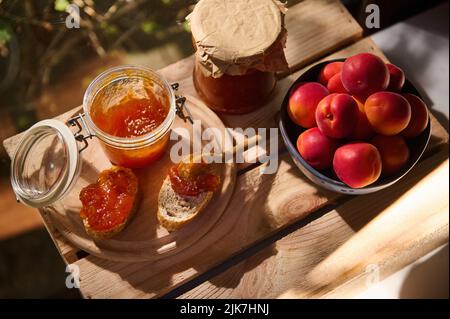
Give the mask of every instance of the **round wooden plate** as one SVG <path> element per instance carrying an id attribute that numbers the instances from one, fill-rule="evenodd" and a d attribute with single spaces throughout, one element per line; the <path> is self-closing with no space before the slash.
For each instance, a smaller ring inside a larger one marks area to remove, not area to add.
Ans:
<path id="1" fill-rule="evenodd" d="M 142 196 L 139 208 L 134 217 L 123 231 L 110 239 L 102 240 L 94 240 L 85 231 L 79 215 L 81 204 L 78 197 L 81 189 L 88 184 L 96 181 L 100 171 L 111 167 L 111 164 L 104 154 L 96 138 L 89 142 L 89 147 L 82 152 L 83 159 L 82 170 L 79 178 L 67 196 L 62 200 L 50 207 L 45 207 L 44 212 L 50 219 L 59 232 L 73 244 L 82 250 L 104 259 L 133 262 L 142 261 L 153 261 L 179 252 L 189 247 L 201 238 L 213 228 L 224 211 L 233 193 L 236 177 L 236 163 L 222 164 L 221 188 L 215 193 L 214 197 L 205 210 L 198 215 L 193 221 L 181 229 L 170 233 L 159 225 L 156 215 L 158 207 L 158 196 L 160 188 L 169 168 L 173 163 L 170 158 L 170 152 L 171 146 L 181 140 L 186 145 L 190 145 L 192 150 L 192 134 L 199 134 L 199 130 L 194 130 L 192 124 L 176 117 L 172 129 L 172 134 L 178 133 L 178 141 L 172 141 L 163 158 L 152 164 L 148 168 L 134 170 L 139 179 Z M 196 98 L 187 96 L 187 105 L 194 120 L 201 120 L 202 133 L 207 127 L 220 129 L 221 137 L 214 136 L 217 141 L 229 134 L 222 122 L 214 112 Z M 203 146 L 211 141 L 202 141 Z"/>

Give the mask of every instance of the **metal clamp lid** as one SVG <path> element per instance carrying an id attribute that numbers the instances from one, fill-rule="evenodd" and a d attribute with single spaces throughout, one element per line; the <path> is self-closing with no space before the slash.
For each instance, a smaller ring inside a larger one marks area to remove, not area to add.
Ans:
<path id="1" fill-rule="evenodd" d="M 18 200 L 29 206 L 36 207 L 48 206 L 65 195 L 78 177 L 81 166 L 81 157 L 80 153 L 88 147 L 88 140 L 96 135 L 85 121 L 86 113 L 81 113 L 67 121 L 67 125 L 60 121 L 54 119 L 44 120 L 37 123 L 24 133 L 23 137 L 19 144 L 13 157 L 11 167 L 11 180 L 12 186 Z M 185 103 L 187 98 L 175 94 L 176 115 L 184 121 L 188 121 L 193 124 L 192 115 Z M 171 85 L 172 90 L 177 91 L 179 87 L 178 82 Z M 76 127 L 76 132 L 72 131 L 69 127 Z M 78 142 L 83 143 L 80 147 Z"/>
<path id="2" fill-rule="evenodd" d="M 180 117 L 185 123 L 187 119 L 193 125 L 193 121 L 192 116 L 190 111 L 186 105 L 186 98 L 182 96 L 175 94 L 176 113 L 178 117 Z M 178 91 L 179 85 L 179 83 L 173 83 L 172 85 L 171 83 L 171 87 L 174 91 Z M 185 110 L 187 114 L 184 113 Z"/>
<path id="3" fill-rule="evenodd" d="M 79 153 L 80 153 L 88 147 L 88 139 L 92 139 L 95 135 L 90 129 L 88 125 L 86 123 L 84 119 L 85 115 L 85 113 L 80 113 L 80 114 L 72 118 L 67 121 L 67 124 L 73 127 L 77 126 L 77 131 L 73 134 L 75 139 L 79 142 L 83 142 L 85 144 L 79 149 Z M 88 133 L 86 134 L 82 134 L 82 133 L 84 129 Z"/>

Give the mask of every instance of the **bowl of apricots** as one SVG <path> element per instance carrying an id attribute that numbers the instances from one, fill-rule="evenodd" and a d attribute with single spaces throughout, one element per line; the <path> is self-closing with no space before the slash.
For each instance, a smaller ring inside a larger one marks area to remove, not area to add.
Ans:
<path id="1" fill-rule="evenodd" d="M 385 62 L 379 57 L 370 53 L 362 53 L 347 58 L 328 61 L 317 64 L 302 74 L 292 85 L 286 95 L 282 104 L 279 126 L 284 141 L 293 160 L 300 170 L 313 182 L 325 188 L 336 192 L 356 195 L 372 193 L 390 186 L 407 174 L 419 160 L 426 148 L 431 134 L 431 127 L 428 107 L 417 90 L 399 67 Z"/>

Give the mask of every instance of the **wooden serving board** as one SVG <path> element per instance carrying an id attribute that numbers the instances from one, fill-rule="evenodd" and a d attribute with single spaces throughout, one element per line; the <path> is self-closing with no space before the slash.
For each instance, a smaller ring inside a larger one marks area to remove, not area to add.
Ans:
<path id="1" fill-rule="evenodd" d="M 296 230 L 264 248 L 220 274 L 212 277 L 200 285 L 182 294 L 180 298 L 332 298 L 352 297 L 368 287 L 367 282 L 375 284 L 374 274 L 380 281 L 436 248 L 448 242 L 449 204 L 448 200 L 449 192 L 448 182 L 449 176 L 448 152 L 440 152 L 425 159 L 416 166 L 411 173 L 392 187 L 370 195 L 352 197 L 313 219 L 299 223 Z"/>
<path id="2" fill-rule="evenodd" d="M 105 298 L 143 298 L 159 296 L 186 282 L 188 278 L 194 278 L 226 261 L 227 256 L 233 256 L 271 236 L 276 236 L 276 233 L 320 210 L 330 211 L 343 200 L 350 197 L 344 196 L 326 191 L 308 181 L 299 171 L 288 155 L 281 153 L 278 170 L 275 175 L 262 175 L 258 167 L 250 170 L 244 170 L 238 177 L 234 194 L 219 223 L 220 227 L 203 238 L 189 249 L 175 256 L 152 263 L 131 264 L 127 263 L 112 263 L 90 256 L 80 259 L 74 263 L 85 271 L 82 291 L 86 297 Z M 327 252 L 321 244 L 326 238 L 330 238 L 324 245 L 329 244 L 328 249 L 335 250 L 333 231 L 329 233 L 330 225 L 319 230 L 312 230 L 314 237 L 309 237 L 312 247 L 308 251 L 319 256 Z M 344 57 L 361 52 L 372 52 L 383 56 L 371 39 L 364 39 L 351 46 L 324 58 L 329 59 Z M 448 141 L 448 134 L 437 121 L 433 120 L 432 137 L 426 154 L 430 155 L 443 147 Z M 254 114 L 265 111 L 273 116 L 268 118 L 274 121 L 280 104 L 275 105 L 271 103 Z M 222 285 L 218 282 L 218 290 L 226 289 L 238 284 L 243 273 L 238 272 L 232 282 Z M 253 268 L 270 256 L 277 253 L 271 245 L 251 268 Z M 283 86 L 285 81 L 291 83 L 301 74 L 301 70 L 280 81 Z M 438 235 L 430 244 L 425 246 L 421 253 L 442 242 Z M 333 219 L 338 229 L 348 227 L 345 219 Z M 104 287 L 101 282 L 106 279 L 115 282 L 115 287 Z M 304 263 L 315 263 L 318 259 L 311 258 L 306 253 Z M 440 229 L 445 229 L 445 219 L 441 219 L 442 225 L 433 225 Z M 252 114 L 245 116 L 240 116 L 238 120 L 248 120 Z M 260 278 L 263 282 L 270 275 L 266 274 Z M 297 249 L 294 243 L 287 251 Z M 253 292 L 249 285 L 247 297 Z M 145 272 L 150 266 L 153 272 Z M 207 285 L 207 291 L 215 288 Z M 217 294 L 208 294 L 207 297 L 213 297 Z M 375 192 L 374 201 L 378 198 Z M 359 200 L 364 201 L 365 195 Z M 359 211 L 354 211 L 357 217 Z"/>
<path id="3" fill-rule="evenodd" d="M 79 215 L 81 204 L 79 197 L 80 190 L 87 185 L 96 181 L 99 173 L 103 170 L 110 168 L 111 164 L 105 154 L 101 150 L 101 146 L 96 138 L 89 140 L 89 147 L 82 152 L 82 169 L 80 176 L 72 189 L 63 199 L 52 205 L 41 209 L 42 212 L 60 234 L 81 250 L 104 259 L 133 262 L 144 261 L 152 261 L 172 255 L 188 248 L 210 231 L 218 221 L 225 209 L 233 192 L 236 176 L 236 165 L 232 163 L 220 165 L 221 169 L 221 186 L 214 196 L 213 200 L 199 216 L 180 230 L 169 233 L 166 229 L 160 226 L 156 217 L 159 191 L 170 167 L 174 164 L 170 157 L 170 148 L 175 143 L 182 143 L 192 149 L 194 135 L 201 134 L 201 131 L 194 131 L 192 124 L 176 116 L 172 128 L 172 134 L 184 128 L 188 135 L 177 134 L 177 140 L 170 142 L 168 150 L 161 159 L 146 168 L 134 170 L 138 178 L 142 196 L 139 207 L 133 218 L 124 230 L 110 239 L 95 240 L 86 233 Z M 202 130 L 209 128 L 217 128 L 224 134 L 228 134 L 221 120 L 204 104 L 199 99 L 187 96 L 186 106 L 190 111 L 193 121 L 201 121 Z M 215 136 L 216 141 L 224 140 L 223 136 Z M 202 141 L 203 145 L 211 141 Z M 65 122 L 68 118 L 60 119 Z"/>
<path id="4" fill-rule="evenodd" d="M 339 195 L 328 199 L 328 209 L 315 211 L 317 217 L 309 216 L 308 220 L 299 219 L 290 234 L 281 239 L 279 235 L 274 235 L 274 242 L 243 261 L 236 260 L 237 264 L 220 274 L 211 277 L 200 285 L 188 291 L 180 290 L 180 298 L 334 298 L 351 297 L 365 289 L 375 266 L 380 281 L 431 251 L 448 242 L 449 224 L 449 186 L 448 133 L 431 113 L 432 135 L 428 146 L 421 160 L 406 177 L 387 189 L 369 195 L 352 197 Z M 341 50 L 321 59 L 317 62 L 344 57 L 363 52 L 371 52 L 389 61 L 370 38 L 365 38 Z M 271 186 L 271 195 L 282 191 L 281 185 L 289 183 L 291 188 L 300 188 L 305 181 L 290 181 L 281 170 L 279 180 Z M 311 65 L 285 78 L 294 81 Z M 283 209 L 289 204 L 286 200 L 282 205 L 273 203 L 275 209 Z M 308 202 L 318 198 L 313 196 L 302 200 Z M 296 169 L 290 158 L 285 155 L 286 160 Z"/>
<path id="5" fill-rule="evenodd" d="M 351 43 L 362 37 L 362 29 L 345 8 L 338 0 L 327 0 L 321 1 L 307 0 L 289 8 L 286 17 L 286 25 L 289 34 L 286 52 L 288 62 L 291 70 L 296 70 L 336 49 Z M 277 127 L 277 112 L 286 91 L 293 81 L 290 77 L 282 78 L 286 75 L 282 75 L 270 102 L 259 110 L 246 115 L 234 116 L 221 115 L 220 117 L 227 127 Z M 190 56 L 158 71 L 170 82 L 178 82 L 183 93 L 196 96 L 192 80 L 192 74 L 194 58 Z M 50 221 L 42 214 L 46 226 L 64 260 L 69 263 L 83 258 L 87 254 L 70 243 L 55 229 Z M 21 137 L 21 133 L 3 141 L 4 146 L 11 157 Z M 74 109 L 55 118 L 59 119 L 66 119 L 73 114 Z M 238 171 L 242 174 L 248 169 L 248 165 L 238 164 Z M 134 62 L 125 58 L 121 63 L 128 64 Z M 280 148 L 284 147 L 280 139 Z M 293 73 L 292 77 L 299 73 Z"/>
<path id="6" fill-rule="evenodd" d="M 46 226 L 65 261 L 79 266 L 81 273 L 81 291 L 86 298 L 140 298 L 157 297 L 170 292 L 180 295 L 183 285 L 198 285 L 201 281 L 195 280 L 199 275 L 204 282 L 214 266 L 222 266 L 234 256 L 245 254 L 247 249 L 289 230 L 301 220 L 318 211 L 331 211 L 348 197 L 326 191 L 310 183 L 295 166 L 280 143 L 279 168 L 275 175 L 263 175 L 258 166 L 239 166 L 235 191 L 226 209 L 213 229 L 189 248 L 169 257 L 150 262 L 135 263 L 110 261 L 85 254 L 67 241 L 43 214 Z M 382 54 L 370 39 L 364 39 L 330 56 L 336 50 L 354 42 L 362 36 L 362 30 L 338 0 L 307 0 L 290 8 L 286 17 L 288 33 L 287 55 L 291 70 L 298 70 L 317 60 L 344 57 L 360 52 L 371 52 Z M 286 90 L 300 74 L 301 70 L 290 75 L 281 74 L 277 87 L 270 101 L 260 109 L 249 114 L 237 116 L 220 116 L 227 127 L 277 127 L 278 112 Z M 333 239 L 333 228 L 329 225 L 310 231 L 311 247 L 302 255 L 306 264 L 315 263 L 318 259 L 310 258 L 311 254 L 324 255 L 336 248 Z M 183 94 L 196 95 L 191 79 L 193 58 L 189 57 L 161 70 L 162 74 L 170 80 L 179 82 Z M 435 152 L 448 142 L 448 135 L 432 115 L 432 135 L 427 156 Z M 231 289 L 239 284 L 243 273 L 234 273 L 234 279 L 223 284 L 213 278 L 212 283 L 217 285 L 219 290 Z M 246 272 L 276 253 L 276 247 L 270 247 Z M 17 141 L 15 137 L 3 142 L 9 153 L 14 149 Z M 346 220 L 332 219 L 337 229 L 346 229 Z M 252 276 L 246 288 L 249 296 L 255 292 L 251 285 Z M 296 244 L 288 242 L 286 247 L 287 251 L 296 250 Z M 266 271 L 260 280 L 275 274 Z M 430 247 L 438 242 L 433 239 Z M 180 291 L 172 291 L 181 285 Z M 215 297 L 216 293 L 207 296 Z M 321 226 L 323 221 L 319 218 Z"/>

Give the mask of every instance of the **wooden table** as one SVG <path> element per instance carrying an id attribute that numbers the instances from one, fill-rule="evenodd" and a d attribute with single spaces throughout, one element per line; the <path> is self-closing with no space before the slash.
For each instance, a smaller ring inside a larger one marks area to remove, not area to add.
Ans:
<path id="1" fill-rule="evenodd" d="M 154 297 L 213 298 L 322 297 L 350 296 L 364 287 L 374 274 L 381 279 L 448 241 L 449 205 L 448 133 L 432 116 L 432 136 L 429 147 L 419 164 L 401 181 L 388 189 L 374 194 L 356 197 L 344 196 L 324 190 L 308 181 L 293 164 L 283 145 L 280 146 L 280 165 L 275 175 L 262 175 L 257 167 L 240 166 L 234 194 L 215 231 L 181 253 L 155 262 L 129 263 L 108 261 L 87 254 L 68 243 L 54 228 L 48 218 L 42 214 L 46 226 L 64 261 L 80 266 L 81 292 L 85 298 L 145 298 Z M 269 103 L 259 110 L 244 116 L 220 116 L 228 127 L 277 127 L 277 118 L 280 105 L 287 88 L 307 67 L 321 60 L 347 56 L 360 52 L 372 52 L 384 57 L 370 38 L 362 38 L 362 30 L 340 2 L 334 0 L 310 1 L 302 2 L 290 8 L 286 18 L 288 37 L 286 52 L 291 73 L 282 74 L 275 93 Z M 193 56 L 160 70 L 168 80 L 180 82 L 181 93 L 196 96 L 192 81 Z M 4 141 L 5 148 L 11 156 L 20 136 L 16 136 Z"/>

